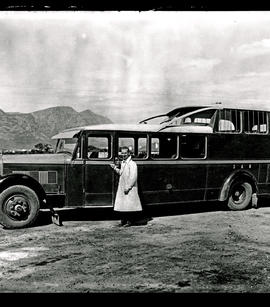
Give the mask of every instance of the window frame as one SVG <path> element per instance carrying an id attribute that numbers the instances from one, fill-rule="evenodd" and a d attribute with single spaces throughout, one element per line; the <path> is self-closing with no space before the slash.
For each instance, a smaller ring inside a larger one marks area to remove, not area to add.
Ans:
<path id="1" fill-rule="evenodd" d="M 225 108 L 223 109 L 218 109 L 217 112 L 215 119 L 216 121 L 214 132 L 214 133 L 221 134 L 233 134 L 233 135 L 237 134 L 241 134 L 243 131 L 243 110 L 235 109 Z M 240 116 L 240 127 L 239 131 L 219 131 L 219 130 L 220 112 L 226 110 L 224 111 L 229 110 L 239 112 Z"/>
<path id="2" fill-rule="evenodd" d="M 139 139 L 141 138 L 145 138 L 146 140 L 146 157 L 142 158 L 136 157 L 134 155 L 134 160 L 147 160 L 149 156 L 149 145 L 148 147 L 149 141 L 149 135 L 146 134 L 145 137 L 139 136 L 137 138 L 137 148 L 140 149 L 138 148 L 139 144 Z"/>
<path id="3" fill-rule="evenodd" d="M 268 111 L 252 110 L 244 110 L 242 111 L 243 115 L 242 119 L 243 129 L 243 133 L 247 135 L 268 135 L 269 133 L 269 113 Z M 266 132 L 253 132 L 245 131 L 244 127 L 245 123 L 244 112 L 264 112 L 266 115 Z"/>
<path id="4" fill-rule="evenodd" d="M 192 112 L 192 114 L 181 115 L 181 121 L 183 126 L 206 126 L 213 127 L 213 125 L 215 121 L 217 110 L 213 108 L 207 108 L 209 109 L 199 110 Z M 193 122 L 187 123 L 184 121 L 188 118 L 192 119 L 190 118 L 194 117 L 194 119 L 198 118 L 199 119 L 208 119 L 206 118 L 196 117 L 196 115 L 199 115 L 204 113 L 208 111 L 213 112 L 212 116 L 209 118 L 207 118 L 211 120 L 208 122 Z"/>
<path id="5" fill-rule="evenodd" d="M 83 160 L 84 158 L 84 138 L 83 134 L 79 134 L 81 135 L 78 135 L 78 139 L 72 155 L 72 160 Z M 77 153 L 79 152 L 80 153 L 80 157 L 77 157 Z"/>
<path id="6" fill-rule="evenodd" d="M 206 160 L 208 155 L 208 137 L 205 135 L 196 135 L 199 136 L 204 137 L 204 142 L 205 140 L 204 144 L 205 152 L 204 157 L 200 157 L 194 158 L 195 157 L 191 158 L 193 157 L 187 158 L 189 157 L 183 157 L 181 154 L 181 147 L 180 138 L 184 136 L 195 135 L 197 134 L 182 134 L 181 136 L 180 134 L 179 143 L 179 155 L 180 159 L 185 161 L 190 160 L 188 161 L 193 160 Z"/>
<path id="7" fill-rule="evenodd" d="M 107 161 L 112 159 L 113 155 L 112 156 L 113 141 L 113 137 L 111 133 L 107 132 L 96 132 L 98 131 L 92 132 L 93 131 L 85 133 L 85 138 L 83 143 L 84 145 L 84 159 L 88 161 Z M 88 157 L 87 152 L 88 154 L 88 138 L 90 137 L 95 137 L 108 138 L 108 157 L 106 158 L 92 158 Z"/>
<path id="8" fill-rule="evenodd" d="M 119 150 L 119 139 L 124 138 L 130 138 L 134 140 L 134 150 L 137 149 L 138 151 L 138 140 L 141 138 L 145 138 L 146 140 L 146 157 L 141 158 L 137 157 L 134 155 L 132 155 L 132 159 L 135 160 L 143 161 L 148 159 L 149 157 L 149 135 L 146 133 L 141 133 L 135 134 L 118 132 L 117 136 L 115 138 L 115 148 L 116 152 L 115 157 L 119 158 L 119 154 L 118 156 Z"/>
<path id="9" fill-rule="evenodd" d="M 169 134 L 168 132 L 168 136 L 170 136 L 170 135 L 174 137 L 175 135 L 176 139 L 176 157 L 174 158 L 156 158 L 152 157 L 151 152 L 152 144 L 152 140 L 153 138 L 157 138 L 160 139 L 160 136 L 166 136 L 166 134 L 160 134 L 154 135 L 156 134 L 150 135 L 149 140 L 149 156 L 151 160 L 156 161 L 166 161 L 164 160 L 174 161 L 179 159 L 179 135 L 177 134 Z"/>

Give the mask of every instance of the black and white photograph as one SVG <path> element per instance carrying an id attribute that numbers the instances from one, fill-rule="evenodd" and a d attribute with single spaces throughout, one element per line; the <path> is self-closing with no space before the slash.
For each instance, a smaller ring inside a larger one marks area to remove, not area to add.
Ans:
<path id="1" fill-rule="evenodd" d="M 167 294 L 269 293 L 270 275 L 270 86 L 270 11 L 148 10 L 14 10 L 0 10 L 0 293 L 113 293 Z"/>

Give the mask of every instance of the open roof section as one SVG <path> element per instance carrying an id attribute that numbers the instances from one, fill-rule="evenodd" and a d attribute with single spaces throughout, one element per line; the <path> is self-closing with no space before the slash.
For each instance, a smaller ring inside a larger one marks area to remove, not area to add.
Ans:
<path id="1" fill-rule="evenodd" d="M 206 108 L 210 107 L 214 107 L 213 105 L 209 105 L 205 106 L 201 105 L 202 106 L 194 106 L 180 107 L 172 110 L 166 114 L 169 117 L 173 117 L 177 115 L 180 116 L 197 110 Z"/>
<path id="2" fill-rule="evenodd" d="M 212 107 L 214 108 L 218 105 L 216 104 L 213 105 L 187 106 L 185 106 L 176 108 L 172 110 L 167 113 L 161 114 L 147 118 L 139 122 L 139 124 L 143 123 L 147 123 L 147 121 L 161 117 L 165 117 L 167 116 L 168 118 L 162 122 L 166 122 L 169 121 L 176 116 L 180 116 L 194 111 L 202 109 Z"/>

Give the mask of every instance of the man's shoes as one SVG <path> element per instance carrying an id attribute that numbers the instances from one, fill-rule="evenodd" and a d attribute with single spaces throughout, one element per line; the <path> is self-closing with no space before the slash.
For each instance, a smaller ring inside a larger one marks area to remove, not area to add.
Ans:
<path id="1" fill-rule="evenodd" d="M 129 227 L 133 225 L 130 221 L 125 221 L 123 220 L 116 226 L 121 227 Z"/>
<path id="2" fill-rule="evenodd" d="M 126 225 L 127 221 L 122 220 L 118 225 L 118 227 L 124 227 L 122 226 Z"/>

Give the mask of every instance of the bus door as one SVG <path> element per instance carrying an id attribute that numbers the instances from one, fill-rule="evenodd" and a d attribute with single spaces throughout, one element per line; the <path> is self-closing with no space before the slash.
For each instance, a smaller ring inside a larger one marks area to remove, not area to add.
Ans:
<path id="1" fill-rule="evenodd" d="M 208 169 L 207 164 L 205 160 L 207 156 L 207 138 L 205 135 L 193 134 L 185 134 L 179 136 L 180 143 L 179 154 L 179 164 L 177 164 L 175 176 L 175 186 L 177 191 L 174 196 L 182 201 L 197 201 L 204 200 L 205 196 L 206 182 Z"/>
<path id="2" fill-rule="evenodd" d="M 85 169 L 84 174 L 84 201 L 85 205 L 90 206 L 113 206 L 114 191 L 113 187 L 114 183 L 114 173 L 109 165 L 112 163 L 112 135 L 107 133 L 99 132 L 101 133 L 96 133 L 88 132 L 86 135 L 86 153 L 84 169 Z"/>
<path id="3" fill-rule="evenodd" d="M 145 165 L 147 161 L 148 155 L 148 137 L 146 133 L 134 133 L 122 132 L 117 135 L 116 148 L 116 155 L 120 164 L 122 159 L 121 154 L 121 147 L 128 147 L 132 154 L 132 159 L 136 162 L 137 166 L 137 171 L 138 177 L 137 181 L 139 197 L 143 203 L 143 192 L 145 189 L 144 182 L 145 184 Z M 119 175 L 115 174 L 114 183 L 115 192 L 117 188 L 119 180 Z"/>
<path id="4" fill-rule="evenodd" d="M 75 151 L 69 163 L 66 163 L 66 181 L 65 190 L 66 194 L 65 201 L 65 205 L 68 207 L 78 207 L 83 205 L 84 201 L 83 202 L 84 197 L 83 193 L 84 175 L 83 147 L 83 138 L 78 138 L 80 139 L 75 147 Z M 74 138 L 69 140 L 65 140 L 65 148 L 70 145 L 71 146 L 74 142 Z"/>
<path id="5" fill-rule="evenodd" d="M 177 149 L 178 143 L 176 134 L 161 133 L 159 134 L 154 134 L 149 136 L 149 144 L 148 149 L 149 157 L 146 161 L 142 162 L 141 170 L 139 174 L 139 179 L 141 183 L 142 197 L 145 204 L 156 204 L 169 203 L 173 201 L 173 196 L 172 192 L 174 187 L 175 168 L 177 156 Z"/>
<path id="6" fill-rule="evenodd" d="M 67 171 L 66 178 L 66 205 L 69 206 L 73 207 L 78 206 L 82 206 L 84 201 L 83 202 L 84 195 L 83 197 L 83 192 L 84 170 L 84 161 L 81 159 L 76 158 L 70 162 L 66 167 L 66 173 Z"/>

